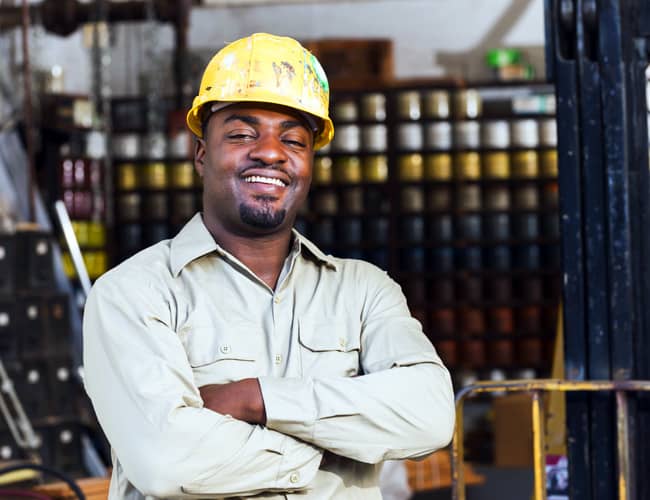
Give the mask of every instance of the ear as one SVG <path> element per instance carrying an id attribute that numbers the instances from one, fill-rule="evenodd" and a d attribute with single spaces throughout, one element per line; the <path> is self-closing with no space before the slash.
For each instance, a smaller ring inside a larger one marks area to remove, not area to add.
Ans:
<path id="1" fill-rule="evenodd" d="M 194 160 L 194 165 L 197 172 L 201 178 L 203 178 L 205 165 L 206 146 L 205 139 L 197 138 L 195 143 Z"/>

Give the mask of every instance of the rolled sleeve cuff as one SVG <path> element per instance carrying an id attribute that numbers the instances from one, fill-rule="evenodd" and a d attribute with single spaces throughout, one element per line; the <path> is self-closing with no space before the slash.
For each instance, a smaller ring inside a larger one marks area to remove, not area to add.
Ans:
<path id="1" fill-rule="evenodd" d="M 303 379 L 260 377 L 259 382 L 265 406 L 267 420 L 266 424 L 268 428 L 290 435 L 309 442 L 313 439 L 315 423 L 317 419 L 317 410 L 314 401 L 313 381 L 309 379 Z"/>

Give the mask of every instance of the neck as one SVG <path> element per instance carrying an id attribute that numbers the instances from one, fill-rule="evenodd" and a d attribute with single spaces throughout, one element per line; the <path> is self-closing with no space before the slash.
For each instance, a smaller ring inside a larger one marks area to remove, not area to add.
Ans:
<path id="1" fill-rule="evenodd" d="M 290 225 L 272 234 L 255 236 L 235 234 L 229 231 L 217 220 L 204 213 L 203 218 L 205 225 L 217 243 L 228 252 L 234 256 L 249 268 L 252 272 L 272 289 L 275 289 L 286 258 L 289 253 L 292 235 Z"/>

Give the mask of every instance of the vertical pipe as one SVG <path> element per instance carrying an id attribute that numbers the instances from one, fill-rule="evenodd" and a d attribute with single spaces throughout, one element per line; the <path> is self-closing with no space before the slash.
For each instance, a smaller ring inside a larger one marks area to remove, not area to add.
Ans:
<path id="1" fill-rule="evenodd" d="M 31 222 L 36 222 L 35 205 L 35 188 L 36 178 L 34 154 L 33 133 L 32 98 L 31 78 L 31 74 L 28 39 L 30 23 L 30 13 L 28 0 L 22 0 L 22 41 L 23 63 L 23 71 L 25 134 L 28 164 L 28 176 L 29 218 Z"/>
<path id="2" fill-rule="evenodd" d="M 534 465 L 534 496 L 535 500 L 546 500 L 545 443 L 545 437 L 544 418 L 542 404 L 542 396 L 540 391 L 534 391 L 532 395 L 532 419 L 533 441 Z"/>
<path id="3" fill-rule="evenodd" d="M 464 454 L 463 435 L 464 431 L 463 427 L 463 400 L 461 397 L 456 404 L 456 422 L 452 444 L 452 458 L 451 462 L 452 468 L 452 500 L 466 500 L 464 476 Z"/>
<path id="4" fill-rule="evenodd" d="M 619 496 L 618 500 L 634 500 L 630 494 L 630 485 L 631 487 L 629 452 L 628 418 L 627 403 L 627 395 L 622 391 L 616 391 L 617 436 L 618 468 L 618 484 Z"/>

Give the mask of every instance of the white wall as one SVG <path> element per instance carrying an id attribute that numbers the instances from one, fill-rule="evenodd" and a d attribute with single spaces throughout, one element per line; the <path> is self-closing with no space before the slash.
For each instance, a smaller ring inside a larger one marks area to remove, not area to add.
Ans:
<path id="1" fill-rule="evenodd" d="M 367 0 L 358 2 L 323 3 L 299 5 L 217 8 L 196 8 L 192 14 L 189 40 L 191 49 L 201 50 L 204 54 L 213 52 L 227 42 L 257 31 L 264 31 L 307 39 L 339 37 L 380 37 L 393 39 L 395 54 L 395 73 L 398 78 L 433 77 L 451 73 L 471 79 L 486 78 L 489 74 L 482 60 L 487 47 L 508 46 L 521 48 L 539 72 L 543 72 L 543 51 L 544 37 L 543 0 Z M 114 94 L 135 94 L 138 90 L 138 74 L 149 61 L 159 59 L 166 61 L 173 46 L 173 31 L 168 25 L 155 28 L 156 49 L 154 54 L 142 54 L 150 28 L 145 25 L 118 25 L 113 31 L 113 60 L 111 71 Z M 64 66 L 66 90 L 73 92 L 88 92 L 91 72 L 89 50 L 83 47 L 81 34 L 77 33 L 66 39 L 45 35 L 35 40 L 35 65 L 47 66 L 58 63 Z M 160 68 L 161 82 L 169 83 L 164 62 L 155 64 Z"/>

